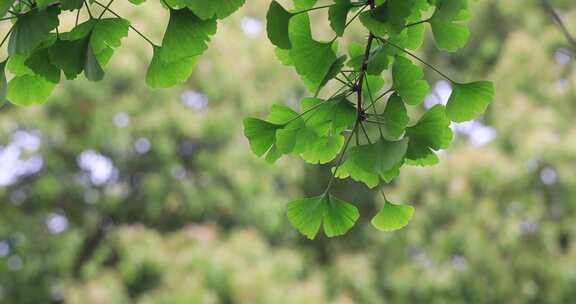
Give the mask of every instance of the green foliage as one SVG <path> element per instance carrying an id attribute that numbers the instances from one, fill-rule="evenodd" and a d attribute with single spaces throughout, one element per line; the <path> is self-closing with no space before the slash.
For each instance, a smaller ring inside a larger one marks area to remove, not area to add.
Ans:
<path id="1" fill-rule="evenodd" d="M 491 83 L 486 81 L 462 84 L 456 82 L 408 50 L 416 50 L 422 45 L 425 24 L 430 24 L 439 49 L 454 51 L 465 45 L 469 31 L 462 23 L 469 15 L 468 0 L 449 0 L 437 1 L 409 0 L 363 1 L 356 3 L 345 0 L 336 0 L 332 5 L 314 6 L 317 1 L 294 1 L 294 10 L 289 11 L 273 0 L 267 12 L 267 30 L 270 41 L 279 48 L 276 53 L 281 62 L 294 68 L 315 98 L 301 100 L 302 114 L 278 105 L 273 106 L 271 117 L 280 109 L 286 114 L 285 120 L 267 121 L 251 118 L 245 120 L 245 133 L 255 154 L 261 156 L 265 154 L 268 162 L 274 162 L 284 154 L 298 154 L 307 162 L 322 164 L 338 160 L 332 171 L 333 178 L 351 178 L 373 188 L 384 182 L 389 183 L 400 174 L 403 164 L 426 166 L 438 163 L 437 151 L 447 148 L 452 140 L 451 121 L 460 122 L 473 119 L 484 112 L 493 98 L 494 91 Z M 416 124 L 409 126 L 408 106 L 419 106 L 428 93 L 429 87 L 422 69 L 409 58 L 418 60 L 452 83 L 453 91 L 447 106 L 437 105 L 427 110 Z M 314 238 L 320 225 L 327 194 L 313 199 L 297 200 L 289 205 L 289 217 L 293 225 L 308 238 Z M 391 203 L 372 222 L 379 230 L 390 231 L 405 226 L 411 217 L 412 209 L 404 205 L 394 209 Z M 336 35 L 332 40 L 322 42 L 313 37 L 309 12 L 327 8 L 329 25 Z M 347 28 L 358 18 L 369 37 L 365 45 L 352 41 L 347 45 L 348 57 L 338 55 L 339 38 L 344 36 Z M 327 96 L 328 105 L 334 96 L 344 101 L 346 118 L 340 118 L 340 112 L 321 106 L 325 99 L 318 99 L 323 88 L 335 79 L 344 85 Z M 385 83 L 382 73 L 391 72 L 392 84 L 382 93 Z M 377 102 L 391 93 L 384 107 Z M 324 193 L 329 193 L 333 184 L 330 180 Z M 346 101 L 355 94 L 355 102 Z M 328 236 L 338 235 L 325 231 Z M 424 14 L 432 17 L 423 20 Z"/>
<path id="2" fill-rule="evenodd" d="M 7 48 L 9 59 L 19 55 L 30 69 L 25 76 L 14 72 L 13 77 L 7 84 L 7 99 L 14 104 L 25 105 L 43 103 L 47 100 L 56 84 L 60 83 L 60 73 L 63 72 L 67 79 L 74 79 L 82 72 L 89 81 L 101 81 L 105 75 L 104 68 L 112 56 L 115 49 L 121 46 L 122 39 L 126 37 L 130 28 L 148 42 L 153 50 L 153 54 L 146 77 L 146 83 L 153 88 L 164 88 L 173 86 L 185 80 L 191 75 L 198 56 L 206 51 L 211 38 L 216 32 L 216 19 L 221 19 L 230 15 L 244 4 L 244 0 L 186 1 L 176 0 L 162 3 L 170 13 L 169 22 L 160 46 L 156 45 L 148 38 L 110 8 L 114 0 L 105 5 L 97 1 L 64 0 L 60 1 L 2 1 L 0 8 L 0 16 L 14 15 L 15 22 L 6 36 L 8 40 Z M 58 31 L 61 19 L 67 18 L 69 13 L 76 15 L 76 22 L 73 28 L 66 32 Z M 80 23 L 79 15 L 83 11 L 88 12 L 88 19 Z M 102 12 L 97 16 L 93 16 L 91 12 L 97 8 Z M 111 14 L 116 18 L 103 18 L 107 14 Z M 134 1 L 133 4 L 140 4 L 144 1 Z M 34 88 L 23 92 L 22 88 Z"/>
<path id="3" fill-rule="evenodd" d="M 277 55 L 284 64 L 293 66 L 307 88 L 315 97 L 300 100 L 300 113 L 285 106 L 275 105 L 266 120 L 248 118 L 244 120 L 245 134 L 254 153 L 272 164 L 284 155 L 297 155 L 310 164 L 326 164 L 336 160 L 332 170 L 333 178 L 351 178 L 374 188 L 382 182 L 391 183 L 404 165 L 430 165 L 438 163 L 437 151 L 448 147 L 452 138 L 450 123 L 474 119 L 485 111 L 494 94 L 493 84 L 485 81 L 463 84 L 452 80 L 408 50 L 417 50 L 422 44 L 426 24 L 430 25 L 439 49 L 454 51 L 464 46 L 469 34 L 464 22 L 469 16 L 468 0 L 409 0 L 364 1 L 335 0 L 332 4 L 315 6 L 315 0 L 295 0 L 293 10 L 287 10 L 278 1 L 272 1 L 268 9 L 266 23 L 268 38 L 277 48 Z M 160 45 L 155 44 L 110 8 L 114 0 L 105 5 L 95 1 L 83 5 L 80 1 L 18 1 L 1 10 L 14 15 L 15 22 L 8 34 L 8 69 L 14 76 L 7 82 L 3 75 L 0 89 L 12 103 L 20 105 L 43 103 L 60 81 L 62 71 L 67 79 L 75 79 L 81 72 L 90 81 L 101 81 L 105 76 L 105 67 L 131 28 L 152 46 L 152 58 L 146 74 L 146 84 L 152 88 L 168 88 L 184 81 L 191 75 L 199 56 L 208 49 L 209 42 L 217 30 L 217 20 L 227 17 L 243 5 L 245 0 L 216 0 L 212 1 L 172 0 L 162 1 L 162 7 L 169 12 L 169 20 Z M 332 199 L 327 194 L 317 201 L 320 209 L 299 208 L 297 219 L 291 218 L 292 223 L 311 239 L 323 220 L 327 236 L 341 235 L 351 227 L 355 221 L 340 224 L 333 219 L 347 217 L 343 208 L 330 208 Z M 436 106 L 427 110 L 416 124 L 409 126 L 409 106 L 420 106 L 430 89 L 422 69 L 410 59 L 418 60 L 450 81 L 454 88 L 446 107 Z M 326 9 L 329 26 L 335 35 L 329 41 L 314 38 L 310 12 Z M 347 45 L 348 56 L 339 54 L 339 44 L 352 24 L 360 24 L 369 35 L 366 45 L 353 41 Z M 78 14 L 73 28 L 65 32 L 58 31 L 60 19 L 70 12 Z M 85 8 L 89 19 L 79 24 L 79 13 Z M 309 226 L 301 220 L 307 216 L 313 217 L 317 224 Z M 386 85 L 384 73 L 390 73 L 392 82 L 384 92 Z M 93 16 L 89 8 L 99 6 L 99 16 Z M 336 90 L 333 85 L 336 80 L 344 85 Z M 379 101 L 389 94 L 388 100 L 383 106 Z M 331 179 L 324 193 L 329 193 L 332 183 Z M 115 18 L 102 18 L 109 13 Z"/>

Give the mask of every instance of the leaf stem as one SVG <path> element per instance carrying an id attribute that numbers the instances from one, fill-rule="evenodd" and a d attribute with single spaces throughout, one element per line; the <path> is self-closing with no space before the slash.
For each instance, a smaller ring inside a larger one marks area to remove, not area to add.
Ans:
<path id="1" fill-rule="evenodd" d="M 18 17 L 19 16 L 10 16 L 12 17 L 8 17 L 0 18 L 0 21 L 2 21 L 14 19 Z"/>
<path id="2" fill-rule="evenodd" d="M 412 23 L 411 23 L 405 26 L 408 27 L 409 27 L 424 23 L 429 22 L 430 20 L 430 18 L 426 19 Z"/>
<path id="3" fill-rule="evenodd" d="M 330 7 L 335 6 L 335 4 L 330 4 L 332 5 L 326 5 L 322 6 L 314 7 L 307 9 L 306 9 L 292 13 L 294 15 L 296 15 L 313 11 L 321 9 L 329 8 Z"/>
<path id="4" fill-rule="evenodd" d="M 407 54 L 420 62 L 436 72 L 437 73 L 449 81 L 454 84 L 458 83 L 452 79 L 442 72 L 430 64 L 425 61 L 414 54 L 399 46 L 394 43 L 393 43 L 388 40 L 381 37 L 377 37 L 377 39 L 381 40 L 383 43 L 387 43 L 391 45 L 401 51 Z"/>
<path id="5" fill-rule="evenodd" d="M 90 18 L 91 19 L 93 19 L 93 16 L 88 3 L 85 1 L 84 0 L 84 4 L 86 7 L 87 11 Z M 99 5 L 103 6 L 102 4 L 98 3 Z M 96 1 L 95 3 L 97 3 Z"/>
<path id="6" fill-rule="evenodd" d="M 142 33 L 140 31 L 130 24 L 129 23 L 129 27 L 140 36 L 145 40 L 152 46 L 154 47 L 158 47 L 158 45 L 154 44 L 151 40 Z M 109 9 L 107 9 L 109 12 L 118 18 L 123 18 L 115 12 Z M 93 2 L 102 7 L 106 7 L 104 5 L 96 0 L 93 1 Z"/>
<path id="7" fill-rule="evenodd" d="M 337 172 L 340 167 L 342 163 L 343 158 L 346 152 L 347 151 L 352 138 L 353 138 L 358 129 L 358 125 L 361 125 L 360 120 L 356 120 L 355 124 L 350 135 L 347 139 L 338 159 L 337 164 L 333 172 L 326 188 L 325 193 L 327 193 L 330 189 Z"/>
<path id="8" fill-rule="evenodd" d="M 371 106 L 374 113 L 374 115 L 378 115 L 377 114 L 375 106 L 375 102 L 373 98 L 371 90 L 369 84 L 368 80 L 366 83 L 366 85 L 368 92 L 369 97 L 371 102 Z M 380 125 L 378 125 L 378 129 L 381 137 L 384 138 L 382 129 Z"/>
<path id="9" fill-rule="evenodd" d="M 10 29 L 3 38 L 1 42 L 0 43 L 0 47 L 4 46 L 3 45 L 7 40 L 11 33 L 13 29 L 13 27 L 10 28 Z"/>

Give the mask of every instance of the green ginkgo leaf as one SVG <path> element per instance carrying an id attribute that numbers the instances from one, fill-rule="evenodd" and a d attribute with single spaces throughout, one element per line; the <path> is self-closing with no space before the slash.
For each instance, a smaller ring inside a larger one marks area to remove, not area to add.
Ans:
<path id="1" fill-rule="evenodd" d="M 398 94 L 394 93 L 390 97 L 387 102 L 385 109 L 381 116 L 382 124 L 382 129 L 385 137 L 389 139 L 398 139 L 404 132 L 409 122 L 409 119 L 405 105 L 401 98 Z"/>
<path id="2" fill-rule="evenodd" d="M 271 147 L 275 141 L 275 134 L 277 129 L 281 128 L 281 125 L 276 124 L 272 123 L 262 120 L 254 118 L 246 118 L 243 123 L 244 125 L 244 135 L 248 138 L 250 145 L 251 149 L 256 156 L 261 156 L 265 154 Z"/>
<path id="3" fill-rule="evenodd" d="M 146 76 L 146 82 L 149 87 L 154 88 L 164 88 L 171 87 L 186 80 L 192 72 L 198 57 L 189 57 L 178 60 L 166 61 L 163 60 L 161 55 L 161 48 L 155 46 L 152 60 L 148 68 Z"/>
<path id="4" fill-rule="evenodd" d="M 470 34 L 469 29 L 464 25 L 460 23 L 467 15 L 467 0 L 444 0 L 436 2 L 437 8 L 432 16 L 429 20 L 436 43 L 438 48 L 451 52 L 455 51 L 463 47 L 466 43 Z"/>
<path id="5" fill-rule="evenodd" d="M 416 105 L 423 101 L 429 89 L 428 83 L 424 80 L 422 80 L 423 74 L 422 69 L 414 64 L 407 58 L 400 56 L 396 56 L 395 59 L 392 70 L 393 80 L 393 88 L 403 99 L 407 104 Z"/>
<path id="6" fill-rule="evenodd" d="M 217 28 L 215 19 L 209 19 L 203 20 L 198 17 L 191 11 L 187 9 L 173 10 L 171 8 L 169 22 L 162 42 L 161 55 L 162 60 L 167 62 L 180 60 L 186 58 L 201 55 L 208 47 L 209 38 L 216 33 Z"/>
<path id="7" fill-rule="evenodd" d="M 353 7 L 350 0 L 334 0 L 336 3 L 329 8 L 329 22 L 331 27 L 337 35 L 337 36 L 341 37 L 344 32 L 347 19 L 347 15 L 352 8 Z"/>
<path id="8" fill-rule="evenodd" d="M 419 165 L 432 165 L 438 163 L 438 158 L 434 152 L 448 147 L 452 139 L 452 132 L 450 128 L 450 121 L 446 115 L 444 105 L 435 105 L 426 112 L 415 125 L 406 129 L 406 134 L 409 138 L 409 142 L 406 157 L 409 161 L 408 163 Z"/>
<path id="9" fill-rule="evenodd" d="M 292 46 L 290 53 L 297 72 L 306 81 L 309 91 L 316 92 L 320 87 L 330 70 L 332 65 L 337 58 L 330 42 L 321 42 L 315 41 L 312 37 L 308 16 L 304 14 L 292 17 L 290 21 L 289 35 Z"/>
<path id="10" fill-rule="evenodd" d="M 8 44 L 8 55 L 20 54 L 24 54 L 31 51 L 42 43 L 49 35 L 49 33 L 59 25 L 59 21 L 58 17 L 60 10 L 55 7 L 51 7 L 45 10 L 32 10 L 18 17 L 16 22 L 13 27 Z"/>
<path id="11" fill-rule="evenodd" d="M 74 10 L 79 9 L 83 6 L 84 2 L 84 0 L 61 0 L 61 9 L 64 10 L 70 10 L 70 11 Z"/>
<path id="12" fill-rule="evenodd" d="M 7 87 L 7 94 L 6 98 L 13 104 L 21 106 L 27 106 L 35 104 L 40 104 L 45 102 L 53 91 L 55 84 L 46 80 L 43 77 L 35 75 L 23 75 L 21 76 L 16 76 L 9 81 Z"/>
<path id="13" fill-rule="evenodd" d="M 186 5 L 199 17 L 204 20 L 211 19 L 215 18 L 220 19 L 227 17 L 239 9 L 245 2 L 245 0 L 185 0 Z"/>
<path id="14" fill-rule="evenodd" d="M 387 34 L 398 34 L 403 30 L 411 13 L 414 0 L 389 0 L 369 11 L 363 12 L 360 16 L 361 23 L 371 32 L 379 36 L 383 36 Z"/>
<path id="15" fill-rule="evenodd" d="M 269 39 L 273 44 L 282 49 L 290 49 L 291 45 L 289 37 L 289 24 L 290 20 L 294 14 L 289 12 L 285 9 L 276 1 L 272 1 L 267 12 L 266 21 L 267 19 L 267 34 Z"/>
<path id="16" fill-rule="evenodd" d="M 311 240 L 315 238 L 321 226 L 323 226 L 326 236 L 331 237 L 342 235 L 351 229 L 359 217 L 358 208 L 327 193 L 321 196 L 296 200 L 289 203 L 287 212 L 290 223 L 301 233 Z"/>
<path id="17" fill-rule="evenodd" d="M 86 36 L 77 40 L 57 40 L 49 49 L 49 54 L 50 62 L 58 68 L 63 71 L 67 79 L 73 79 L 84 70 L 86 62 L 86 57 L 88 52 L 90 36 Z"/>
<path id="18" fill-rule="evenodd" d="M 337 178 L 344 179 L 349 177 L 358 182 L 364 183 L 367 187 L 372 188 L 376 187 L 379 184 L 380 180 L 379 174 L 368 171 L 359 166 L 353 159 L 349 158 L 337 168 L 332 168 L 332 171 Z M 356 147 L 352 147 L 349 152 L 349 156 L 354 151 Z"/>
<path id="19" fill-rule="evenodd" d="M 476 82 L 462 84 L 458 83 L 454 83 L 451 95 L 446 106 L 446 113 L 449 119 L 456 122 L 461 122 L 473 119 L 478 115 L 484 112 L 494 97 L 494 86 L 492 82 L 488 81 L 478 81 Z"/>
<path id="20" fill-rule="evenodd" d="M 434 21 L 430 22 L 436 43 L 439 49 L 445 50 L 451 52 L 453 52 L 463 47 L 467 43 L 470 33 L 468 28 L 464 25 L 456 23 L 450 22 Z"/>
<path id="21" fill-rule="evenodd" d="M 389 141 L 382 139 L 376 142 L 376 143 L 357 146 L 355 152 L 350 154 L 350 158 L 361 168 L 367 171 L 379 174 L 383 174 L 391 170 L 403 161 L 408 147 L 408 138 L 397 141 Z"/>
<path id="22" fill-rule="evenodd" d="M 413 216 L 414 210 L 412 206 L 404 204 L 396 204 L 386 201 L 384 206 L 376 215 L 371 221 L 372 225 L 381 231 L 388 232 L 400 229 L 406 226 L 410 221 Z"/>
<path id="23" fill-rule="evenodd" d="M 60 82 L 61 74 L 60 69 L 56 66 L 50 61 L 49 52 L 49 48 L 43 48 L 37 50 L 29 56 L 26 59 L 24 64 L 30 69 L 33 74 L 41 76 L 47 80 L 56 84 Z"/>
<path id="24" fill-rule="evenodd" d="M 1 0 L 0 3 L 0 18 L 4 17 L 12 5 L 14 4 L 15 0 Z"/>

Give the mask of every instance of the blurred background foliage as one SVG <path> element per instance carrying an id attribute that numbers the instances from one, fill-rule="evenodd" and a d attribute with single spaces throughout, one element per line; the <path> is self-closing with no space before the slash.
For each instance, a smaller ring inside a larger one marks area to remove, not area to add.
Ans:
<path id="1" fill-rule="evenodd" d="M 327 168 L 310 167 L 298 159 L 286 158 L 271 166 L 252 155 L 242 134 L 241 121 L 246 115 L 263 116 L 274 101 L 294 106 L 306 93 L 294 72 L 279 63 L 262 27 L 268 0 L 250 0 L 237 14 L 220 24 L 218 34 L 188 82 L 172 90 L 152 91 L 145 87 L 143 76 L 152 51 L 133 32 L 115 56 L 102 83 L 79 80 L 62 85 L 46 105 L 18 109 L 5 103 L 0 110 L 0 303 L 576 303 L 576 150 L 576 55 L 539 1 L 493 0 L 475 1 L 470 45 L 456 54 L 441 54 L 429 42 L 420 55 L 461 80 L 488 78 L 497 84 L 496 100 L 482 120 L 452 126 L 458 135 L 451 149 L 442 152 L 440 165 L 430 168 L 411 168 L 385 189 L 392 200 L 414 204 L 417 210 L 411 225 L 396 233 L 381 233 L 367 223 L 383 201 L 362 185 L 341 180 L 337 188 L 340 196 L 357 204 L 363 217 L 349 234 L 335 239 L 306 240 L 287 224 L 285 204 L 295 197 L 318 194 L 329 177 Z M 118 11 L 158 42 L 168 18 L 152 1 L 136 8 L 127 3 L 117 3 Z M 424 105 L 446 102 L 450 87 L 431 73 L 426 74 L 433 88 Z M 576 33 L 576 4 L 571 0 L 550 1 L 572 31 Z M 349 40 L 363 38 L 360 31 Z"/>

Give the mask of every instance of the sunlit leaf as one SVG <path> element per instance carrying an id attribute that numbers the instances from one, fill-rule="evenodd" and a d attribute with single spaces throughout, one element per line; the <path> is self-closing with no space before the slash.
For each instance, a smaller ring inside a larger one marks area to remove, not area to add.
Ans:
<path id="1" fill-rule="evenodd" d="M 462 84 L 458 83 L 453 84 L 453 90 L 446 106 L 446 113 L 449 119 L 456 122 L 461 122 L 473 119 L 478 115 L 484 112 L 492 100 L 494 95 L 494 87 L 492 82 L 486 81 L 475 82 Z"/>
<path id="2" fill-rule="evenodd" d="M 422 69 L 414 64 L 409 60 L 401 56 L 396 56 L 392 70 L 393 80 L 393 88 L 403 99 L 407 104 L 416 105 L 423 101 L 429 89 L 428 83 L 424 80 L 422 80 L 423 74 Z"/>
<path id="3" fill-rule="evenodd" d="M 406 226 L 410 221 L 413 216 L 414 210 L 413 206 L 402 204 L 396 204 L 386 201 L 384 206 L 376 215 L 371 221 L 372 225 L 378 229 L 382 231 L 388 232 L 400 229 Z"/>
<path id="4" fill-rule="evenodd" d="M 201 55 L 208 47 L 209 38 L 216 33 L 216 19 L 209 19 L 203 20 L 197 17 L 194 13 L 187 9 L 181 9 L 179 10 L 170 10 L 170 19 L 162 42 L 161 57 L 163 61 L 177 61 L 186 58 Z"/>

